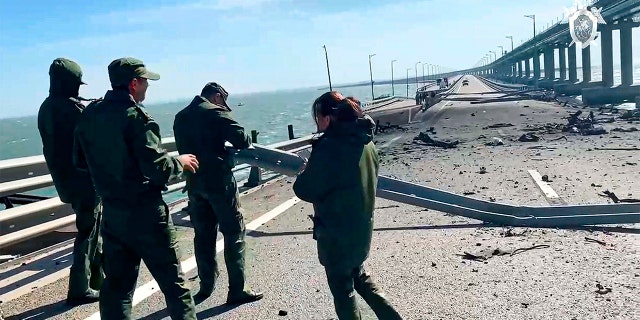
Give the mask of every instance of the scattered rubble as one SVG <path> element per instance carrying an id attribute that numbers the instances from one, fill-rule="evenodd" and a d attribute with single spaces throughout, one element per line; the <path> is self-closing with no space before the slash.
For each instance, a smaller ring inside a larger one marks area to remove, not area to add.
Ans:
<path id="1" fill-rule="evenodd" d="M 510 123 L 499 123 L 491 125 L 490 125 L 486 127 L 483 127 L 483 129 L 498 128 L 509 127 L 513 127 L 514 125 Z"/>
<path id="2" fill-rule="evenodd" d="M 602 194 L 597 194 L 601 196 L 610 198 L 614 203 L 621 203 L 619 202 L 628 203 L 640 203 L 640 199 L 635 199 L 631 198 L 625 199 L 620 199 L 612 192 L 608 190 L 604 190 Z"/>
<path id="3" fill-rule="evenodd" d="M 446 149 L 451 148 L 456 148 L 459 143 L 458 139 L 452 142 L 436 140 L 432 139 L 427 133 L 428 132 L 421 132 L 413 139 L 414 143 L 423 143 L 429 146 L 434 146 L 444 148 Z"/>
<path id="4" fill-rule="evenodd" d="M 540 137 L 537 136 L 531 133 L 526 133 L 519 137 L 518 141 L 523 142 L 536 142 L 540 140 Z"/>
<path id="5" fill-rule="evenodd" d="M 465 251 L 464 254 L 457 254 L 464 259 L 476 261 L 485 261 L 489 259 L 494 256 L 499 256 L 508 255 L 512 256 L 529 250 L 545 248 L 550 248 L 550 245 L 533 245 L 535 246 L 519 248 L 514 249 L 486 248 L 473 253 L 470 253 Z"/>
<path id="6" fill-rule="evenodd" d="M 596 284 L 597 290 L 595 292 L 599 294 L 606 294 L 612 292 L 612 288 L 608 287 L 605 288 L 605 287 L 598 283 Z"/>
<path id="7" fill-rule="evenodd" d="M 490 146 L 497 146 L 504 145 L 504 144 L 503 140 L 497 137 L 493 137 L 492 140 L 486 143 L 485 144 L 485 145 Z"/>

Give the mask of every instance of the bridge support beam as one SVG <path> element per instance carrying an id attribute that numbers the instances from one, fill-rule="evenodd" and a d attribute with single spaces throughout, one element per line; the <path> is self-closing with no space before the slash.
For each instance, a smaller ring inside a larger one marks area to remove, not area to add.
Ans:
<path id="1" fill-rule="evenodd" d="M 633 85 L 633 63 L 632 58 L 633 54 L 632 43 L 632 27 L 623 27 L 620 31 L 620 50 L 621 72 L 621 78 L 622 85 Z"/>
<path id="2" fill-rule="evenodd" d="M 555 78 L 555 61 L 554 57 L 555 51 L 553 47 L 548 47 L 544 49 L 544 75 L 545 79 L 550 80 L 556 79 Z"/>
<path id="3" fill-rule="evenodd" d="M 602 69 L 602 81 L 604 87 L 609 87 L 613 86 L 613 50 L 612 33 L 612 29 L 604 26 L 600 32 L 601 34 L 601 47 Z"/>
<path id="4" fill-rule="evenodd" d="M 529 59 L 527 59 L 524 61 L 525 65 L 525 79 L 527 79 L 527 80 L 531 78 L 531 69 Z"/>
<path id="5" fill-rule="evenodd" d="M 610 104 L 628 102 L 634 102 L 636 98 L 640 93 L 640 85 L 632 85 L 628 86 L 617 86 L 613 88 L 609 87 L 602 87 L 586 88 L 582 90 L 582 100 L 587 105 L 595 105 Z"/>
<path id="6" fill-rule="evenodd" d="M 522 60 L 518 60 L 515 66 L 516 74 L 514 74 L 514 78 L 516 78 L 521 79 L 523 75 L 523 71 L 522 68 L 523 68 L 522 64 Z"/>
<path id="7" fill-rule="evenodd" d="M 540 79 L 541 74 L 540 63 L 540 54 L 537 49 L 534 51 L 533 58 L 533 82 L 536 88 L 537 88 L 539 79 Z"/>
<path id="8" fill-rule="evenodd" d="M 577 57 L 576 59 L 577 53 L 577 46 L 578 45 L 574 44 L 572 46 L 568 47 L 568 53 L 569 75 L 569 82 L 574 83 L 578 82 L 577 81 Z"/>
<path id="9" fill-rule="evenodd" d="M 558 48 L 559 52 L 559 60 L 560 78 L 559 76 L 560 81 L 562 81 L 566 80 L 566 48 L 564 44 L 565 43 L 561 43 Z"/>
<path id="10" fill-rule="evenodd" d="M 553 88 L 555 77 L 555 48 L 551 46 L 543 48 L 544 56 L 544 80 L 540 81 L 538 84 L 539 87 L 549 89 Z"/>
<path id="11" fill-rule="evenodd" d="M 582 70 L 583 74 L 582 83 L 585 84 L 591 82 L 591 59 L 590 50 L 591 46 L 582 49 Z"/>

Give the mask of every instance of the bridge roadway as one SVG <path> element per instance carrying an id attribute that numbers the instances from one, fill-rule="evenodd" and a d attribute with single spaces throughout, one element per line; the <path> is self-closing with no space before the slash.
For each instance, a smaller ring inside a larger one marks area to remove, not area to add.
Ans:
<path id="1" fill-rule="evenodd" d="M 604 281 L 608 278 L 589 276 L 594 272 L 603 272 L 609 269 L 624 280 L 635 275 L 636 285 L 631 286 L 637 294 L 638 256 L 631 254 L 624 263 L 606 267 L 606 256 L 616 256 L 616 252 L 595 246 L 579 249 L 584 234 L 572 234 L 561 230 L 557 233 L 569 241 L 553 251 L 540 251 L 509 257 L 498 257 L 484 263 L 464 260 L 456 254 L 475 250 L 480 242 L 496 242 L 504 244 L 522 243 L 526 238 L 503 238 L 498 235 L 500 228 L 490 228 L 476 221 L 378 198 L 371 255 L 365 264 L 405 319 L 547 319 L 592 318 L 619 314 L 620 308 L 638 312 L 638 298 L 616 296 L 633 289 L 617 287 L 609 297 L 614 302 L 606 302 L 593 292 L 595 281 Z M 247 286 L 266 293 L 262 301 L 231 308 L 224 306 L 227 284 L 223 255 L 219 253 L 221 277 L 213 296 L 197 306 L 198 318 L 205 319 L 335 319 L 332 301 L 323 270 L 317 260 L 315 243 L 311 235 L 312 206 L 296 199 L 291 189 L 293 178 L 283 178 L 245 192 L 241 196 L 248 231 L 247 244 Z M 43 254 L 36 255 L 0 270 L 0 300 L 5 319 L 98 319 L 98 303 L 68 309 L 64 304 L 71 246 L 67 245 Z M 134 298 L 135 319 L 167 319 L 164 298 L 146 269 L 142 265 Z M 198 288 L 193 255 L 193 233 L 181 202 L 172 207 L 188 285 L 195 292 Z M 477 107 L 462 101 L 442 101 L 421 115 L 427 127 L 455 113 L 458 108 L 466 108 L 465 114 L 472 110 L 490 110 L 495 107 L 505 108 L 505 103 L 484 104 Z M 451 90 L 465 96 L 491 96 L 483 93 L 494 91 L 472 76 L 468 86 L 457 85 Z M 398 178 L 415 181 L 415 173 L 410 170 L 393 170 L 384 163 L 381 170 L 392 172 Z M 382 152 L 412 138 L 404 134 L 378 146 Z M 582 286 L 565 279 L 569 275 L 574 281 L 588 277 L 589 288 L 578 292 Z M 358 298 L 365 319 L 376 319 L 370 309 Z M 590 269 L 591 260 L 598 260 L 605 267 Z M 401 155 L 392 162 L 396 164 L 411 160 Z M 565 261 L 575 266 L 572 272 L 563 270 Z M 628 246 L 621 244 L 615 250 L 630 252 Z M 559 281 L 551 281 L 550 288 L 539 285 L 556 277 Z M 584 295 L 594 296 L 599 301 L 585 301 Z M 567 254 L 559 261 L 547 257 Z M 627 269 L 630 261 L 636 264 L 635 270 Z M 510 201 L 509 194 L 497 201 Z M 219 239 L 217 248 L 220 253 L 223 245 Z M 527 191 L 535 199 L 536 190 Z M 277 315 L 281 310 L 287 312 L 287 316 Z M 586 265 L 575 267 L 576 261 Z M 428 170 L 427 166 L 413 169 Z"/>

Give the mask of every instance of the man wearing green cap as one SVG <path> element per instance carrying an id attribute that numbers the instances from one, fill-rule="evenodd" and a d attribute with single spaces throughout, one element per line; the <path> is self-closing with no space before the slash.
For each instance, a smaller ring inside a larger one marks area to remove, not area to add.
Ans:
<path id="1" fill-rule="evenodd" d="M 143 260 L 165 296 L 168 311 L 172 319 L 196 319 L 194 303 L 190 291 L 185 285 L 184 275 L 181 269 L 175 231 L 168 207 L 161 197 L 168 183 L 176 180 L 186 171 L 195 172 L 198 166 L 196 157 L 188 153 L 177 157 L 170 156 L 161 146 L 159 126 L 146 112 L 140 103 L 144 100 L 149 80 L 158 80 L 161 76 L 146 69 L 143 62 L 134 58 L 122 58 L 113 61 L 108 67 L 109 77 L 113 90 L 107 91 L 103 100 L 88 106 L 82 115 L 75 133 L 75 165 L 90 172 L 97 192 L 103 200 L 103 212 L 104 266 L 106 277 L 100 296 L 100 314 L 102 319 L 131 319 L 131 303 L 137 280 L 140 262 Z"/>
<path id="2" fill-rule="evenodd" d="M 81 67 L 75 62 L 65 58 L 56 58 L 49 67 L 50 84 L 49 95 L 40 106 L 38 117 L 38 127 L 43 146 L 43 154 L 61 202 L 70 203 L 76 215 L 76 224 L 77 232 L 74 244 L 73 255 L 73 261 L 70 271 L 67 304 L 76 305 L 98 301 L 99 291 L 104 277 L 101 266 L 101 241 L 97 226 L 100 214 L 100 207 L 89 175 L 71 166 L 74 140 L 73 133 L 82 111 L 86 107 L 80 102 L 79 91 L 80 85 L 83 84 Z"/>
<path id="3" fill-rule="evenodd" d="M 194 299 L 199 302 L 209 297 L 213 292 L 219 272 L 216 257 L 216 241 L 218 225 L 224 237 L 224 256 L 229 279 L 228 304 L 246 303 L 261 299 L 264 294 L 245 289 L 245 227 L 238 197 L 237 185 L 232 170 L 235 164 L 232 156 L 225 148 L 225 141 L 229 142 L 237 149 L 249 148 L 251 141 L 241 126 L 232 118 L 226 100 L 229 94 L 219 84 L 212 82 L 205 85 L 200 95 L 196 96 L 191 103 L 177 114 L 174 121 L 174 132 L 177 150 L 182 154 L 195 154 L 200 161 L 200 169 L 197 174 L 187 174 L 187 188 L 189 196 L 189 212 L 195 233 L 194 246 L 200 284 L 200 289 Z"/>

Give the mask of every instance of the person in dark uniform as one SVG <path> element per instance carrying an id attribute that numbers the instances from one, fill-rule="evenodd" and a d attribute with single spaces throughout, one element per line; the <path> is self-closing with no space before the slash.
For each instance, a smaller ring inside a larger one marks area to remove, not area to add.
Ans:
<path id="1" fill-rule="evenodd" d="M 165 296 L 168 311 L 172 319 L 196 320 L 194 301 L 190 291 L 185 285 L 184 275 L 181 269 L 175 230 L 167 204 L 163 201 L 162 194 L 169 182 L 178 180 L 184 171 L 195 172 L 199 164 L 194 155 L 186 154 L 177 157 L 171 156 L 161 147 L 159 126 L 140 104 L 145 98 L 149 80 L 158 80 L 161 76 L 146 69 L 143 62 L 134 58 L 120 58 L 110 63 L 108 67 L 109 77 L 113 90 L 107 91 L 103 100 L 89 105 L 82 114 L 75 132 L 74 164 L 78 167 L 89 171 L 97 192 L 103 203 L 102 231 L 104 243 L 104 268 L 106 276 L 100 295 L 100 315 L 102 319 L 131 319 L 132 297 L 135 290 L 141 260 L 143 260 Z"/>
<path id="2" fill-rule="evenodd" d="M 372 236 L 378 170 L 379 166 L 377 151 L 373 143 L 373 131 L 375 124 L 370 117 L 364 116 L 359 102 L 353 98 L 344 98 L 340 93 L 333 91 L 321 95 L 313 104 L 313 115 L 316 122 L 318 131 L 323 133 L 313 144 L 310 157 L 303 172 L 299 174 L 293 186 L 296 196 L 302 200 L 313 204 L 314 210 L 314 237 L 317 241 L 317 249 L 320 263 L 324 266 L 329 286 L 334 299 L 335 309 L 340 320 L 357 320 L 362 319 L 356 303 L 354 288 L 373 310 L 379 319 L 394 320 L 401 318 L 363 267 L 364 262 L 369 254 Z"/>
<path id="3" fill-rule="evenodd" d="M 224 88 L 215 82 L 210 82 L 204 86 L 200 95 L 196 96 L 189 105 L 176 114 L 174 121 L 174 132 L 177 150 L 182 154 L 187 153 L 194 154 L 200 161 L 199 173 L 187 175 L 187 187 L 189 199 L 188 211 L 195 230 L 194 245 L 200 283 L 200 291 L 194 296 L 197 303 L 212 295 L 219 273 L 216 258 L 216 242 L 218 225 L 224 237 L 224 253 L 229 282 L 229 289 L 226 302 L 232 304 L 245 303 L 262 299 L 263 294 L 254 292 L 245 288 L 245 226 L 236 183 L 232 170 L 235 165 L 233 157 L 225 148 L 225 141 L 229 142 L 237 149 L 245 149 L 250 146 L 251 140 L 242 127 L 231 117 L 231 110 L 226 102 L 228 94 Z"/>
<path id="4" fill-rule="evenodd" d="M 58 195 L 62 203 L 70 203 L 76 216 L 75 224 L 77 229 L 73 251 L 73 262 L 70 269 L 67 303 L 71 305 L 76 305 L 98 301 L 100 288 L 104 278 L 101 263 L 101 242 L 98 225 L 101 208 L 89 175 L 71 166 L 73 154 L 74 130 L 81 114 L 85 107 L 81 102 L 79 95 L 79 88 L 83 84 L 81 67 L 74 61 L 64 58 L 56 58 L 49 67 L 50 84 L 49 95 L 41 104 L 38 114 L 38 129 L 42 140 L 44 157 Z"/>

